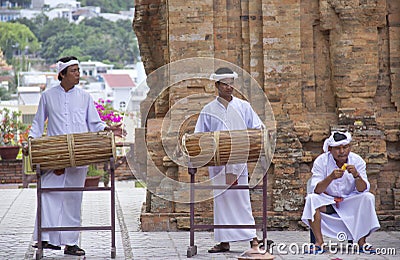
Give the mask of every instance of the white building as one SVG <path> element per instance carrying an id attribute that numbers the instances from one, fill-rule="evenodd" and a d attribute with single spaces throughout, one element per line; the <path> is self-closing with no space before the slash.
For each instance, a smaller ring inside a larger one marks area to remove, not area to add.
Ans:
<path id="1" fill-rule="evenodd" d="M 39 87 L 34 87 L 30 86 L 32 87 L 19 87 L 17 88 L 18 96 L 18 108 L 22 113 L 22 122 L 25 124 L 31 124 L 37 111 L 37 109 L 41 94 L 41 88 Z"/>
<path id="2" fill-rule="evenodd" d="M 107 13 L 101 13 L 98 15 L 105 19 L 110 21 L 115 22 L 119 20 L 133 20 L 134 16 L 132 15 L 121 14 Z"/>
<path id="3" fill-rule="evenodd" d="M 75 8 L 79 8 L 81 5 L 82 4 L 78 1 L 72 0 L 32 0 L 32 8 L 37 9 L 48 8 L 52 8 L 70 6 Z"/>
<path id="4" fill-rule="evenodd" d="M 108 71 L 107 75 L 108 74 L 119 75 L 125 74 L 129 75 L 136 85 L 137 83 L 137 70 L 133 68 L 131 69 L 115 69 Z"/>
<path id="5" fill-rule="evenodd" d="M 104 79 L 105 87 L 105 92 L 107 93 L 108 99 L 112 100 L 113 108 L 117 110 L 125 111 L 126 107 L 127 107 L 130 100 L 132 89 L 133 91 L 136 86 L 134 82 L 131 77 L 127 74 L 103 74 L 100 76 Z"/>
<path id="6" fill-rule="evenodd" d="M 69 8 L 56 8 L 46 12 L 45 13 L 49 18 L 49 20 L 52 20 L 58 18 L 62 18 L 68 20 L 69 22 L 73 22 L 72 10 Z"/>
<path id="7" fill-rule="evenodd" d="M 41 92 L 59 83 L 56 77 L 56 73 L 52 72 L 19 72 L 18 77 L 17 95 L 18 97 L 18 108 L 22 113 L 22 119 L 23 123 L 27 124 L 31 124 L 36 113 L 40 98 Z"/>
<path id="8" fill-rule="evenodd" d="M 30 87 L 34 86 L 36 87 L 40 87 L 42 91 L 54 85 L 58 84 L 57 75 L 55 72 L 41 72 L 37 71 L 35 72 L 19 72 L 18 75 L 18 86 L 16 87 Z"/>
<path id="9" fill-rule="evenodd" d="M 21 18 L 21 14 L 19 10 L 7 9 L 0 9 L 0 22 L 7 22 L 15 20 Z"/>
<path id="10" fill-rule="evenodd" d="M 84 61 L 80 62 L 81 75 L 88 76 L 97 77 L 98 75 L 108 73 L 113 69 L 114 65 L 106 64 L 101 62 L 93 61 Z"/>

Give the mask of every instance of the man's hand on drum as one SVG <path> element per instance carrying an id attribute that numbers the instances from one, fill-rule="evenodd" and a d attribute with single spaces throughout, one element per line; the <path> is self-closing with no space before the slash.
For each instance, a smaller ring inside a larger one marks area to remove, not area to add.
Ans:
<path id="1" fill-rule="evenodd" d="M 64 174 L 65 170 L 64 168 L 62 169 L 55 169 L 53 172 L 55 173 L 53 174 L 60 175 Z"/>
<path id="2" fill-rule="evenodd" d="M 28 156 L 29 154 L 29 147 L 27 142 L 23 142 L 22 145 L 22 152 L 24 156 Z"/>
<path id="3" fill-rule="evenodd" d="M 107 125 L 104 129 L 104 131 L 111 131 L 113 132 L 115 136 L 124 137 L 125 137 L 127 133 L 125 129 L 122 129 L 122 123 L 118 124 L 112 125 Z"/>

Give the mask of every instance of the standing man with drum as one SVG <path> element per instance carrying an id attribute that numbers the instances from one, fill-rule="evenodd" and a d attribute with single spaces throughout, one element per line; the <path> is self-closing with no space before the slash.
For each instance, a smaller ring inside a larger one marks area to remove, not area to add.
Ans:
<path id="1" fill-rule="evenodd" d="M 79 82 L 80 76 L 79 62 L 76 57 L 71 56 L 62 58 L 57 61 L 57 71 L 60 84 L 47 90 L 42 93 L 37 111 L 29 134 L 29 138 L 41 138 L 45 130 L 45 123 L 47 120 L 47 135 L 51 136 L 85 132 L 112 131 L 117 135 L 122 135 L 122 130 L 119 126 L 107 126 L 100 118 L 95 107 L 94 102 L 90 95 L 82 89 L 75 87 Z M 82 197 L 82 192 L 52 192 L 42 194 L 42 227 L 69 226 L 80 226 Z M 51 170 L 46 172 L 41 176 L 42 186 L 44 188 L 83 187 L 88 168 L 88 166 Z M 75 255 L 80 256 L 85 255 L 85 251 L 78 246 L 79 235 L 79 231 L 52 231 L 42 233 L 42 248 L 57 250 L 61 249 L 60 245 L 65 245 L 64 253 L 70 255 Z M 35 223 L 34 239 L 38 240 L 37 226 Z"/>
<path id="2" fill-rule="evenodd" d="M 206 105 L 202 110 L 199 116 L 195 129 L 195 133 L 204 132 L 255 129 L 260 129 L 264 125 L 249 103 L 236 97 L 232 96 L 233 91 L 234 79 L 238 77 L 237 73 L 228 68 L 223 67 L 218 69 L 212 74 L 210 79 L 215 81 L 215 86 L 218 91 L 218 97 Z M 235 190 L 214 190 L 214 225 L 254 225 L 255 221 L 252 212 L 249 190 L 243 189 Z M 207 251 L 210 253 L 216 253 L 230 251 L 230 242 L 239 241 L 250 241 L 251 246 L 254 247 L 258 245 L 258 241 L 256 233 L 256 229 L 221 229 L 215 228 L 214 233 L 215 241 L 220 242 Z M 209 173 L 214 185 L 236 184 L 243 185 L 248 185 L 248 175 L 247 164 L 232 164 L 230 165 L 209 167 Z"/>

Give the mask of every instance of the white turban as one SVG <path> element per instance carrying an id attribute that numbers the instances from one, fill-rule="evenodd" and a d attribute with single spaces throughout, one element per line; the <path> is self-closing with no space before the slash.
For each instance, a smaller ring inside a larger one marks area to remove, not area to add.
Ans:
<path id="1" fill-rule="evenodd" d="M 60 61 L 58 61 L 56 65 L 57 71 L 57 75 L 66 68 L 72 65 L 79 65 L 79 61 L 77 60 L 71 60 L 69 61 L 65 63 L 64 63 Z"/>
<path id="2" fill-rule="evenodd" d="M 346 145 L 350 143 L 352 140 L 351 134 L 348 132 L 340 132 L 336 131 L 331 133 L 331 136 L 324 141 L 323 150 L 325 152 L 327 152 L 329 147 L 334 147 L 342 145 Z M 334 137 L 335 133 L 338 133 L 343 135 L 347 138 L 340 140 L 335 140 Z"/>
<path id="3" fill-rule="evenodd" d="M 238 78 L 238 74 L 235 72 L 231 73 L 221 74 L 214 74 L 216 73 L 211 74 L 210 79 L 211 80 L 219 81 L 223 79 L 229 78 L 233 78 L 234 79 Z"/>

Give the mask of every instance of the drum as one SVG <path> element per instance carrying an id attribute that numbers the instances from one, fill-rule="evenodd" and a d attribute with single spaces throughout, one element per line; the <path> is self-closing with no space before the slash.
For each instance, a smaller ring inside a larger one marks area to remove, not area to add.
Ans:
<path id="1" fill-rule="evenodd" d="M 31 164 L 35 169 L 37 164 L 40 164 L 40 168 L 44 170 L 53 169 L 60 169 L 70 167 L 81 166 L 108 161 L 111 157 L 116 158 L 116 147 L 113 132 L 90 132 L 88 133 L 80 133 L 54 136 L 50 136 L 29 140 L 29 155 L 31 160 Z"/>
<path id="2" fill-rule="evenodd" d="M 250 162 L 255 162 L 259 160 L 260 156 L 264 154 L 264 130 L 256 130 L 245 130 L 223 131 L 208 132 L 191 134 L 185 134 L 182 139 L 182 146 L 183 150 L 189 158 L 190 165 L 195 168 L 205 166 L 217 166 L 229 164 L 245 163 Z"/>

